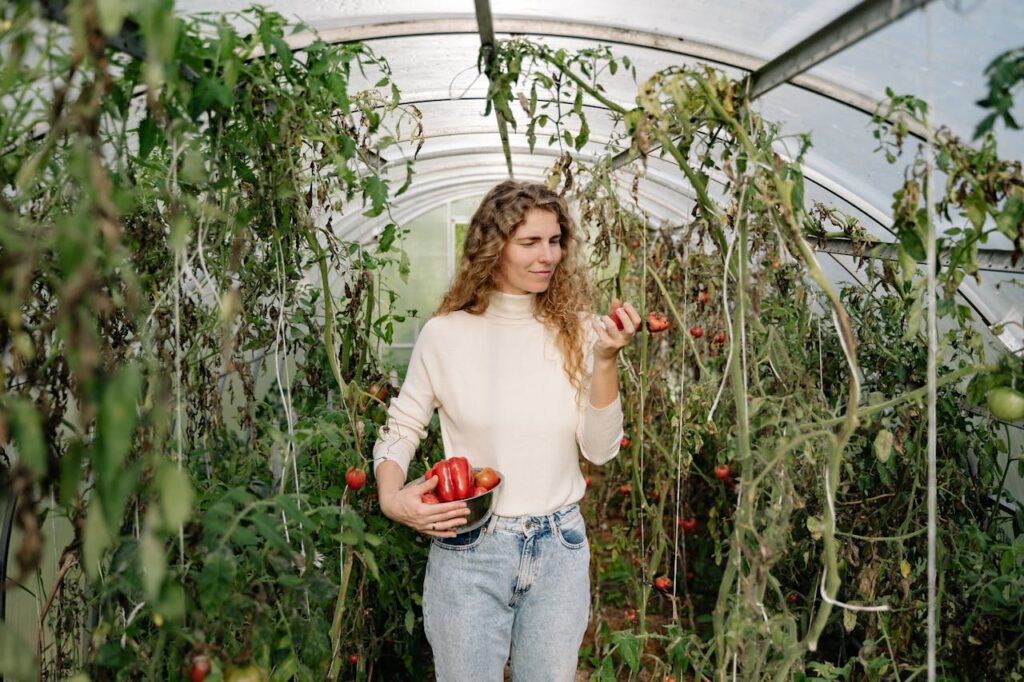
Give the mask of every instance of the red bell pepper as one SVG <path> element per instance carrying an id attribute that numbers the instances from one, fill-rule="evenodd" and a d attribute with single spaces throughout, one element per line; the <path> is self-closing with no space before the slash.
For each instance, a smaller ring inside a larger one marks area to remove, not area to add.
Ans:
<path id="1" fill-rule="evenodd" d="M 426 473 L 426 480 L 436 475 L 439 480 L 434 492 L 440 501 L 447 502 L 465 499 L 471 496 L 474 488 L 474 479 L 468 461 L 463 457 L 455 457 L 438 462 Z"/>
<path id="2" fill-rule="evenodd" d="M 468 461 L 465 457 L 455 457 L 448 460 L 449 467 L 454 488 L 455 500 L 460 500 L 472 497 L 475 484 L 473 473 Z"/>

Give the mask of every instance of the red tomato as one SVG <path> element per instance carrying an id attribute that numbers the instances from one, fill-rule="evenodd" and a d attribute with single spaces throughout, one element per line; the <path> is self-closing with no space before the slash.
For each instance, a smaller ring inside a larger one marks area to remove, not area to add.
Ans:
<path id="1" fill-rule="evenodd" d="M 699 339 L 703 336 L 704 332 L 702 326 L 697 325 L 690 328 L 689 332 L 691 336 L 695 339 Z"/>
<path id="2" fill-rule="evenodd" d="M 791 603 L 795 603 L 798 599 L 798 595 L 795 593 L 790 593 L 787 597 L 787 601 Z"/>
<path id="3" fill-rule="evenodd" d="M 476 486 L 472 493 L 472 498 L 486 493 L 490 490 L 488 488 L 481 486 Z"/>
<path id="4" fill-rule="evenodd" d="M 713 473 L 714 477 L 720 480 L 727 480 L 730 476 L 730 466 L 727 464 L 720 464 L 715 466 Z"/>
<path id="5" fill-rule="evenodd" d="M 624 616 L 627 621 L 632 622 L 636 622 L 637 618 L 637 613 L 636 609 L 630 609 L 624 610 Z"/>
<path id="6" fill-rule="evenodd" d="M 627 495 L 631 492 L 631 486 L 628 482 L 620 486 L 619 491 L 620 494 Z"/>
<path id="7" fill-rule="evenodd" d="M 676 680 L 673 676 L 667 675 L 666 675 L 663 682 L 676 682 Z"/>
<path id="8" fill-rule="evenodd" d="M 724 344 L 726 340 L 726 333 L 723 331 L 719 331 L 712 339 L 712 343 L 717 344 Z"/>
<path id="9" fill-rule="evenodd" d="M 706 290 L 702 290 L 698 292 L 698 302 L 702 304 L 707 303 L 709 299 L 708 294 Z"/>
<path id="10" fill-rule="evenodd" d="M 439 498 L 435 494 L 431 492 L 426 492 L 421 495 L 421 502 L 427 504 L 436 504 L 440 502 Z"/>
<path id="11" fill-rule="evenodd" d="M 617 313 L 622 307 L 622 306 L 618 299 L 613 299 L 609 315 L 612 319 L 616 326 L 620 331 L 624 329 L 624 325 Z"/>
<path id="12" fill-rule="evenodd" d="M 650 494 L 650 498 L 655 501 L 657 501 L 660 499 L 660 495 L 659 491 L 655 490 L 652 490 Z"/>
<path id="13" fill-rule="evenodd" d="M 678 520 L 678 525 L 686 534 L 690 534 L 696 531 L 698 521 L 696 517 L 692 516 L 688 518 Z"/>
<path id="14" fill-rule="evenodd" d="M 621 440 L 620 441 L 620 448 L 629 448 L 631 441 L 628 436 L 623 436 Z"/>
<path id="15" fill-rule="evenodd" d="M 591 479 L 590 477 L 586 477 L 584 478 L 585 486 L 588 487 L 591 485 Z"/>
<path id="16" fill-rule="evenodd" d="M 191 682 L 203 682 L 210 670 L 210 663 L 208 657 L 204 655 L 199 655 L 194 658 L 190 670 L 190 678 Z"/>
<path id="17" fill-rule="evenodd" d="M 385 401 L 388 395 L 388 385 L 385 383 L 373 383 L 369 388 L 368 392 L 378 400 Z"/>
<path id="18" fill-rule="evenodd" d="M 663 591 L 671 589 L 672 585 L 672 581 L 669 577 L 665 576 L 659 576 L 655 578 L 654 583 L 655 588 Z"/>
<path id="19" fill-rule="evenodd" d="M 345 474 L 346 485 L 354 491 L 361 489 L 365 483 L 366 479 L 366 473 L 362 469 L 354 467 L 349 467 Z"/>
<path id="20" fill-rule="evenodd" d="M 669 322 L 667 318 L 663 313 L 654 311 L 647 314 L 647 324 L 648 330 L 652 333 L 656 333 L 664 331 L 669 328 Z"/>
<path id="21" fill-rule="evenodd" d="M 489 490 L 495 487 L 500 481 L 500 477 L 494 469 L 490 467 L 485 467 L 475 474 L 474 480 L 477 487 L 482 487 Z"/>
<path id="22" fill-rule="evenodd" d="M 351 654 L 348 659 L 350 664 L 355 665 L 359 662 L 359 658 L 358 654 Z"/>

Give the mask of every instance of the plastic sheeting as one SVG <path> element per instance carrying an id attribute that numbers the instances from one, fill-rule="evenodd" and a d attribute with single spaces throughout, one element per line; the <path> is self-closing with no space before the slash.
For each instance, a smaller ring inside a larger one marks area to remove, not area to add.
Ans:
<path id="1" fill-rule="evenodd" d="M 805 76 L 760 97 L 758 107 L 765 117 L 782 123 L 785 133 L 811 133 L 814 145 L 805 160 L 815 197 L 858 215 L 870 232 L 887 240 L 892 193 L 900 184 L 906 160 L 891 166 L 875 148 L 868 105 L 884 97 L 888 87 L 898 94 L 912 94 L 932 102 L 931 122 L 968 139 L 984 113 L 974 102 L 985 95 L 984 68 L 1001 52 L 1020 45 L 1024 29 L 1024 4 L 1018 0 L 934 0 L 922 10 L 916 10 L 813 67 Z M 412 215 L 456 197 L 479 194 L 508 174 L 494 116 L 483 116 L 487 81 L 475 69 L 480 42 L 473 3 L 463 0 L 325 0 L 300 4 L 276 1 L 265 6 L 316 30 L 326 40 L 363 40 L 389 61 L 404 102 L 421 110 L 426 140 L 416 164 L 413 186 L 398 202 L 393 216 Z M 654 0 L 626 5 L 608 0 L 572 0 L 554 4 L 531 0 L 491 0 L 490 6 L 497 39 L 508 37 L 511 31 L 570 51 L 600 43 L 633 60 L 639 81 L 668 65 L 708 62 L 737 77 L 754 70 L 858 4 L 857 0 Z M 693 202 L 681 174 L 669 163 L 652 160 L 649 175 L 641 185 L 641 204 L 655 222 L 683 222 Z M 990 324 L 1024 316 L 1024 299 L 1017 286 L 995 286 L 1008 278 L 1003 273 L 983 273 L 980 282 L 966 281 L 960 291 L 984 323 Z M 516 177 L 539 179 L 561 151 L 541 137 L 532 156 L 522 133 L 509 129 Z M 605 152 L 613 131 L 599 103 L 587 101 L 592 135 L 580 155 L 589 159 Z M 383 226 L 355 214 L 333 221 L 346 238 L 368 239 Z M 621 69 L 616 77 L 602 80 L 610 99 L 631 107 L 638 87 Z M 177 3 L 181 13 L 238 11 L 248 7 L 248 0 L 205 2 L 186 0 Z M 1013 159 L 1024 159 L 1024 133 L 998 129 L 1001 155 Z M 1000 338 L 1013 349 L 1024 347 L 1024 333 L 1012 327 Z M 403 155 L 393 148 L 386 153 L 397 179 L 404 176 Z M 1009 242 L 999 234 L 985 247 L 1008 248 Z M 299 34 L 290 40 L 299 47 L 309 39 Z M 630 174 L 623 173 L 623 192 L 627 192 Z"/>

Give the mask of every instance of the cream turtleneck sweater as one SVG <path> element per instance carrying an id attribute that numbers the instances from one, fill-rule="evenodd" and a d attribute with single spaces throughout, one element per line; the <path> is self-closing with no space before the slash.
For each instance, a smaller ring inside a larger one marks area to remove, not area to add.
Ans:
<path id="1" fill-rule="evenodd" d="M 459 311 L 429 319 L 420 332 L 400 394 L 390 402 L 387 420 L 374 447 L 374 470 L 385 459 L 398 463 L 405 473 L 436 407 L 439 414 L 445 457 L 465 456 L 474 467 L 492 466 L 504 476 L 494 512 L 501 516 L 544 515 L 582 498 L 586 486 L 579 467 L 579 453 L 594 464 L 604 464 L 618 453 L 623 421 L 620 397 L 599 410 L 590 404 L 589 385 L 581 406 L 576 405 L 574 389 L 563 372 L 562 358 L 554 343 L 555 335 L 532 315 L 536 294 L 514 295 L 493 291 L 488 308 L 481 316 Z M 593 344 L 598 339 L 589 322 L 593 315 L 579 313 L 585 332 L 585 362 L 588 373 L 593 371 Z"/>

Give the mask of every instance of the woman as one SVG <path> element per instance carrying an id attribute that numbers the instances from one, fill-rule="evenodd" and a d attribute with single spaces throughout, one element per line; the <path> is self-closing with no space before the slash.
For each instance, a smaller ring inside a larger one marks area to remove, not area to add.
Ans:
<path id="1" fill-rule="evenodd" d="M 589 287 L 579 253 L 580 241 L 564 200 L 541 184 L 506 180 L 489 192 L 474 215 L 466 235 L 460 269 L 436 313 L 421 329 L 400 394 L 392 401 L 373 454 L 381 508 L 387 517 L 432 537 L 423 594 L 425 630 L 433 651 L 437 676 L 442 682 L 501 680 L 510 653 L 514 681 L 572 680 L 589 613 L 589 547 L 578 503 L 585 491 L 578 453 L 599 466 L 616 456 L 623 432 L 616 363 L 618 353 L 640 329 L 640 315 L 629 303 L 618 311 L 620 330 L 610 317 L 581 312 L 590 309 Z M 445 456 L 466 456 L 473 467 L 493 466 L 503 477 L 491 520 L 480 529 L 456 534 L 469 510 L 464 502 L 425 504 L 419 498 L 436 486 L 437 478 L 403 489 L 408 467 L 435 408 L 439 411 Z"/>

